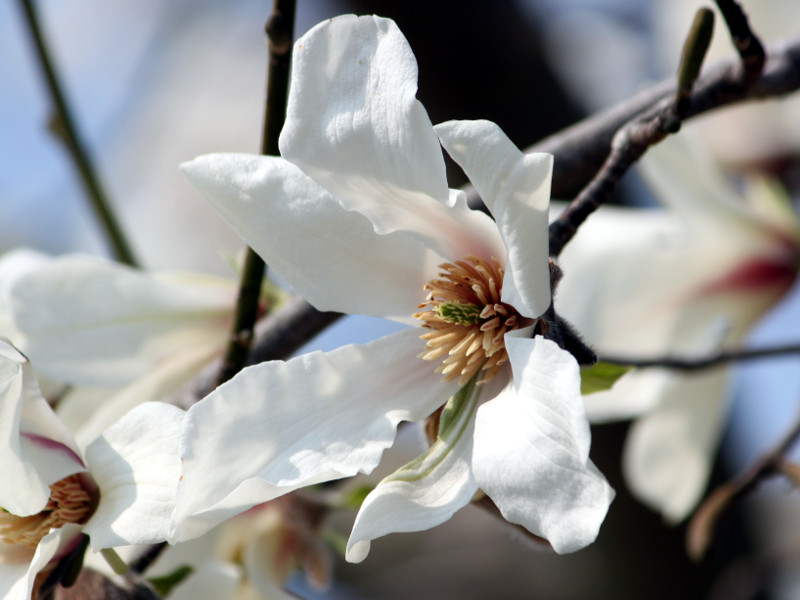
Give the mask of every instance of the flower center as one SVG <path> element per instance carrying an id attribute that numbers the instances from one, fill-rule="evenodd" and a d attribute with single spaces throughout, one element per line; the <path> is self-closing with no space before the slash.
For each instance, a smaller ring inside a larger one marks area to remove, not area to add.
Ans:
<path id="1" fill-rule="evenodd" d="M 440 265 L 440 278 L 431 281 L 423 288 L 429 291 L 425 302 L 418 306 L 422 311 L 414 314 L 423 327 L 432 330 L 419 337 L 426 340 L 426 351 L 419 356 L 426 360 L 435 360 L 447 356 L 436 370 L 444 375 L 444 381 L 459 380 L 459 385 L 464 385 L 480 370 L 484 370 L 480 383 L 486 383 L 494 378 L 508 358 L 504 343 L 504 334 L 521 326 L 523 319 L 513 307 L 500 300 L 504 270 L 496 259 L 492 258 L 491 262 L 469 255 L 466 259 Z"/>
<path id="2" fill-rule="evenodd" d="M 0 538 L 9 543 L 23 546 L 31 549 L 35 549 L 43 537 L 53 528 L 59 528 L 68 523 L 82 523 L 87 520 L 94 508 L 94 503 L 91 496 L 84 488 L 77 473 L 54 483 L 50 486 L 51 494 L 47 504 L 43 510 L 36 514 L 24 517 L 17 516 L 0 509 Z"/>

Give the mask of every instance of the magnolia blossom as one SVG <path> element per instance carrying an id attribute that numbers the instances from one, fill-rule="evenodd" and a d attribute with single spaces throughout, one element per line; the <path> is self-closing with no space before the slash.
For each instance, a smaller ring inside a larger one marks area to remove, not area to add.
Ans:
<path id="1" fill-rule="evenodd" d="M 7 342 L 0 341 L 0 425 L 4 429 L 1 438 L 5 446 L 0 467 L 4 483 L 0 491 L 0 596 L 10 600 L 30 600 L 36 576 L 74 549 L 81 531 L 90 536 L 90 544 L 95 550 L 123 545 L 152 543 L 165 540 L 174 502 L 174 488 L 178 476 L 177 435 L 183 411 L 169 405 L 153 403 L 139 407 L 103 433 L 82 453 L 67 430 L 42 397 L 27 359 Z"/>
<path id="2" fill-rule="evenodd" d="M 201 274 L 152 272 L 139 270 L 101 258 L 77 254 L 56 257 L 17 251 L 6 256 L 0 264 L 0 324 L 8 321 L 8 328 L 1 330 L 31 358 L 39 377 L 45 375 L 52 381 L 71 384 L 59 400 L 57 412 L 75 437 L 79 447 L 84 447 L 105 429 L 133 408 L 147 401 L 163 399 L 176 392 L 188 379 L 221 353 L 227 340 L 237 289 L 235 281 Z"/>
<path id="3" fill-rule="evenodd" d="M 647 182 L 669 210 L 634 210 L 604 208 L 590 218 L 564 252 L 560 261 L 565 274 L 555 301 L 559 312 L 576 325 L 603 358 L 603 354 L 644 359 L 675 355 L 687 357 L 708 355 L 722 348 L 739 348 L 751 325 L 782 298 L 796 279 L 799 264 L 800 226 L 782 190 L 765 179 L 749 178 L 737 189 L 710 159 L 697 141 L 683 132 L 649 151 L 642 163 Z M 638 417 L 629 434 L 622 465 L 633 493 L 671 520 L 681 519 L 693 508 L 705 488 L 726 411 L 726 367 L 719 367 L 687 374 L 661 369 L 644 369 L 626 376 L 611 390 L 586 397 L 588 413 L 593 421 Z"/>
<path id="4" fill-rule="evenodd" d="M 289 495 L 254 507 L 222 523 L 201 537 L 169 547 L 148 571 L 150 577 L 165 576 L 184 566 L 190 566 L 194 573 L 168 594 L 170 598 L 190 600 L 198 596 L 234 600 L 265 598 L 272 600 L 288 600 L 294 596 L 284 591 L 284 587 L 292 574 L 300 567 L 304 570 L 308 584 L 321 591 L 329 586 L 332 570 L 332 550 L 323 540 L 321 533 L 321 516 L 326 513 L 317 506 L 295 495 Z M 208 586 L 219 588 L 213 594 L 209 593 Z"/>
<path id="5" fill-rule="evenodd" d="M 235 282 L 222 278 L 190 273 L 161 273 L 142 271 L 101 258 L 83 255 L 67 255 L 42 261 L 15 277 L 8 291 L 8 303 L 11 316 L 20 336 L 19 345 L 36 366 L 37 372 L 55 380 L 77 385 L 116 386 L 126 384 L 179 353 L 189 351 L 219 352 L 226 340 L 237 290 Z"/>
<path id="6" fill-rule="evenodd" d="M 428 452 L 379 484 L 363 503 L 348 544 L 347 560 L 360 561 L 367 555 L 371 539 L 392 532 L 421 530 L 442 523 L 483 489 L 508 519 L 547 539 L 558 553 L 574 551 L 593 541 L 614 493 L 588 457 L 590 434 L 579 391 L 577 361 L 551 341 L 533 335 L 533 327 L 550 302 L 547 225 L 551 156 L 522 154 L 492 122 L 448 122 L 434 128 L 416 97 L 417 65 L 408 44 L 392 20 L 347 15 L 318 25 L 296 42 L 287 120 L 279 142 L 283 158 L 241 155 L 210 155 L 182 166 L 185 173 L 228 222 L 293 288 L 319 309 L 384 317 L 413 326 L 362 346 L 352 345 L 249 368 L 188 410 L 181 438 L 182 475 L 178 493 L 173 540 L 190 539 L 249 507 L 306 485 L 371 471 L 393 440 L 400 420 L 419 421 L 442 408 L 438 437 Z M 448 189 L 440 143 L 465 170 L 496 219 L 468 209 L 463 193 Z"/>

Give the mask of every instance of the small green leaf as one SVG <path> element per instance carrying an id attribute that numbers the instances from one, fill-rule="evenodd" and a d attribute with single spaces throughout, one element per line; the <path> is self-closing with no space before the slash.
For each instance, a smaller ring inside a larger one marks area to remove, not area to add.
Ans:
<path id="1" fill-rule="evenodd" d="M 325 543 L 327 543 L 330 548 L 344 559 L 346 552 L 348 537 L 326 527 L 322 532 L 322 537 Z"/>
<path id="2" fill-rule="evenodd" d="M 359 509 L 367 495 L 376 487 L 372 485 L 361 485 L 348 492 L 341 502 L 341 507 L 344 508 Z"/>
<path id="3" fill-rule="evenodd" d="M 187 565 L 183 565 L 166 575 L 158 577 L 150 578 L 148 580 L 156 590 L 160 596 L 167 597 L 173 589 L 176 586 L 185 580 L 195 569 Z"/>
<path id="4" fill-rule="evenodd" d="M 581 394 L 586 395 L 610 389 L 621 377 L 633 369 L 635 367 L 619 365 L 600 361 L 589 367 L 581 367 Z"/>

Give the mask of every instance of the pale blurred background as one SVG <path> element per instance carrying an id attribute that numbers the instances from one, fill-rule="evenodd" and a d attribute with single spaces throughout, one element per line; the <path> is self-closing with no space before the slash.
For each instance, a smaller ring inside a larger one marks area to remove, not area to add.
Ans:
<path id="1" fill-rule="evenodd" d="M 176 170 L 179 163 L 202 153 L 224 151 L 256 152 L 259 146 L 266 64 L 263 28 L 271 4 L 263 0 L 71 0 L 38 1 L 43 25 L 75 115 L 107 191 L 143 265 L 155 269 L 186 269 L 230 274 L 225 257 L 238 254 L 242 245 Z M 782 515 L 779 527 L 766 527 L 738 513 L 724 520 L 710 559 L 693 566 L 683 553 L 684 526 L 670 527 L 627 495 L 618 470 L 625 424 L 596 428 L 593 456 L 619 493 L 595 546 L 574 555 L 559 557 L 531 551 L 489 516 L 472 507 L 459 512 L 449 523 L 426 533 L 393 535 L 375 542 L 368 560 L 360 565 L 337 564 L 338 583 L 328 597 L 373 599 L 586 598 L 794 598 L 793 567 L 800 533 L 799 496 L 780 483 L 745 506 L 766 505 L 769 516 Z M 420 64 L 420 96 L 435 123 L 450 118 L 485 118 L 497 121 L 519 146 L 527 145 L 669 73 L 677 63 L 680 29 L 670 22 L 687 23 L 698 3 L 650 0 L 559 0 L 398 2 L 378 1 L 298 0 L 296 35 L 325 18 L 346 12 L 371 13 L 394 18 L 408 38 Z M 23 244 L 54 253 L 78 251 L 107 253 L 65 152 L 47 131 L 48 101 L 16 1 L 0 4 L 0 252 Z M 738 368 L 734 413 L 717 479 L 752 462 L 794 419 L 800 395 L 799 359 L 787 358 Z M 735 125 L 707 126 L 703 134 L 729 153 L 721 158 L 733 162 L 751 160 L 748 150 L 764 148 L 796 153 L 800 139 L 797 101 L 771 110 L 768 125 L 737 116 Z M 795 292 L 755 333 L 753 344 L 800 340 L 800 303 Z M 378 320 L 347 318 L 311 345 L 327 348 L 380 336 L 393 326 Z M 800 13 L 797 0 L 763 0 L 768 16 L 779 9 Z M 800 31 L 800 18 L 772 19 L 789 30 L 770 32 L 770 39 Z M 641 188 L 629 182 L 619 201 L 638 202 Z M 720 53 L 731 52 L 719 26 Z M 772 530 L 785 532 L 781 541 L 767 534 Z M 298 577 L 295 589 L 309 594 Z"/>

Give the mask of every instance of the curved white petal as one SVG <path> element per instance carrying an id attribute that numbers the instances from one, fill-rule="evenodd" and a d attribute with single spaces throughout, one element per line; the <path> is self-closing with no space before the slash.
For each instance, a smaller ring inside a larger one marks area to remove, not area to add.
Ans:
<path id="1" fill-rule="evenodd" d="M 757 241 L 760 227 L 751 208 L 746 205 L 743 195 L 725 175 L 719 165 L 703 146 L 703 141 L 689 130 L 678 136 L 673 136 L 654 147 L 644 155 L 638 165 L 647 184 L 659 201 L 676 212 L 685 222 L 687 226 L 697 230 L 702 236 L 719 235 L 735 239 L 742 243 L 752 237 Z"/>
<path id="2" fill-rule="evenodd" d="M 613 491 L 588 457 L 590 433 L 581 398 L 578 366 L 574 358 L 551 341 L 539 337 L 531 339 L 506 335 L 506 344 L 515 380 L 495 398 L 478 408 L 473 455 L 473 471 L 478 484 L 492 499 L 508 521 L 522 525 L 535 534 L 546 537 L 558 554 L 575 551 L 593 542 L 614 495 Z"/>
<path id="3" fill-rule="evenodd" d="M 474 421 L 480 389 L 472 380 L 453 397 L 443 413 L 437 441 L 422 455 L 382 480 L 366 497 L 359 511 L 347 545 L 346 559 L 350 562 L 362 562 L 369 552 L 371 540 L 389 533 L 425 530 L 445 522 L 459 509 L 467 504 L 478 489 L 471 470 Z"/>
<path id="4" fill-rule="evenodd" d="M 26 549 L 24 553 L 13 559 L 9 560 L 6 552 L 7 545 L 0 541 L 0 596 L 5 600 L 31 600 L 33 588 L 36 577 L 48 564 L 54 558 L 59 557 L 70 550 L 81 531 L 81 526 L 73 524 L 67 524 L 60 528 L 53 530 L 42 539 L 33 553 Z"/>
<path id="5" fill-rule="evenodd" d="M 21 335 L 13 321 L 9 297 L 9 291 L 18 277 L 44 264 L 52 258 L 33 249 L 21 248 L 7 252 L 0 257 L 0 336 L 5 337 L 13 341 L 21 340 Z"/>
<path id="6" fill-rule="evenodd" d="M 86 456 L 89 469 L 99 488 L 100 502 L 96 511 L 85 525 L 83 530 L 89 535 L 93 550 L 123 545 L 156 543 L 166 540 L 174 506 L 180 468 L 178 456 L 178 442 L 180 429 L 185 413 L 179 408 L 161 403 L 153 402 L 135 408 L 87 447 Z"/>
<path id="7" fill-rule="evenodd" d="M 50 495 L 49 485 L 71 474 L 85 469 L 72 437 L 41 395 L 32 370 L 26 358 L 7 342 L 0 340 L 0 445 L 0 456 L 0 478 L 4 483 L 0 488 L 0 507 L 16 515 L 25 516 L 37 513 L 44 508 Z"/>
<path id="8" fill-rule="evenodd" d="M 23 348 L 41 373 L 64 382 L 91 385 L 118 385 L 130 381 L 159 360 L 179 350 L 214 341 L 222 344 L 228 331 L 228 324 L 236 296 L 235 282 L 210 277 L 175 274 L 152 274 L 94 257 L 75 255 L 59 258 L 18 278 L 10 292 L 14 319 L 25 338 Z"/>
<path id="9" fill-rule="evenodd" d="M 669 521 L 681 521 L 695 507 L 707 486 L 715 449 L 719 440 L 726 413 L 726 371 L 723 367 L 691 375 L 672 375 L 659 407 L 633 424 L 627 438 L 623 458 L 623 472 L 631 490 L 641 501 L 662 513 Z"/>
<path id="10" fill-rule="evenodd" d="M 397 424 L 402 420 L 421 420 L 442 404 L 454 389 L 454 384 L 443 384 L 430 364 L 416 357 L 423 347 L 418 327 L 397 332 L 363 346 L 347 345 L 328 353 L 314 352 L 285 362 L 273 361 L 248 368 L 188 410 L 181 438 L 182 478 L 179 486 L 174 541 L 194 538 L 234 514 L 303 486 L 371 471 L 377 464 L 384 449 L 392 445 Z"/>
<path id="11" fill-rule="evenodd" d="M 437 125 L 435 129 L 445 149 L 464 170 L 495 219 L 507 251 L 506 272 L 503 284 L 503 300 L 509 303 L 526 316 L 535 317 L 543 313 L 551 303 L 550 292 L 548 214 L 553 158 L 550 154 L 525 154 L 515 146 L 495 123 L 484 120 L 474 121 L 450 121 Z"/>
<path id="12" fill-rule="evenodd" d="M 147 402 L 162 401 L 178 391 L 189 380 L 192 375 L 196 374 L 216 356 L 221 352 L 218 344 L 206 344 L 163 360 L 146 374 L 121 389 L 107 390 L 89 390 L 85 388 L 76 388 L 58 402 L 57 413 L 70 427 L 80 448 L 84 448 L 132 409 Z"/>
<path id="13" fill-rule="evenodd" d="M 332 196 L 296 167 L 279 158 L 249 155 L 221 154 L 200 157 L 181 166 L 183 172 L 245 241 L 300 294 L 318 309 L 384 317 L 407 323 L 414 322 L 412 314 L 424 296 L 422 288 L 433 276 L 442 259 L 408 236 L 401 234 L 376 235 L 371 223 L 361 214 L 344 210 Z"/>
<path id="14" fill-rule="evenodd" d="M 286 123 L 280 138 L 281 155 L 299 167 L 337 197 L 345 208 L 358 211 L 370 218 L 378 234 L 404 230 L 412 233 L 428 247 L 449 260 L 457 260 L 471 254 L 486 258 L 494 251 L 495 240 L 481 235 L 488 228 L 486 216 L 474 211 L 448 208 L 453 201 L 448 190 L 444 162 L 438 141 L 424 107 L 417 101 L 417 64 L 409 45 L 393 21 L 373 16 L 359 17 L 347 15 L 321 23 L 296 42 Z"/>

